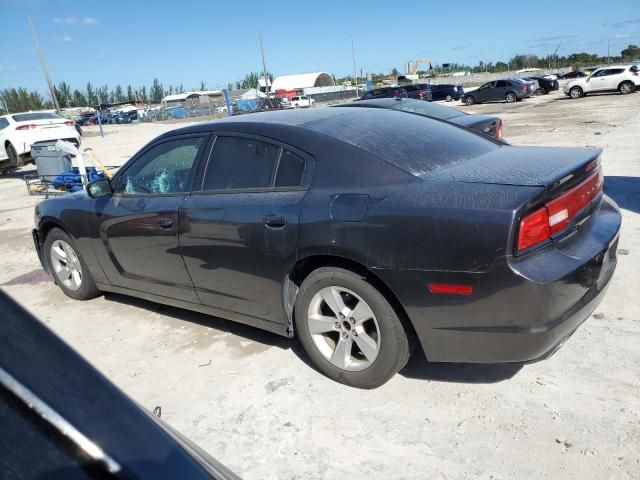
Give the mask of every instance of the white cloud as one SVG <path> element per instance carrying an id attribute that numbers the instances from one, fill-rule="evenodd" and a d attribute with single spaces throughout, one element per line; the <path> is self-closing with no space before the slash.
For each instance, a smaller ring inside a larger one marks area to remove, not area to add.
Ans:
<path id="1" fill-rule="evenodd" d="M 81 22 L 82 24 L 87 25 L 91 25 L 96 24 L 99 22 L 93 17 L 84 17 Z"/>
<path id="2" fill-rule="evenodd" d="M 72 17 L 66 17 L 62 18 L 58 17 L 53 18 L 53 22 L 54 24 L 63 25 L 73 25 L 77 23 L 78 19 L 76 17 L 70 16 Z"/>
<path id="3" fill-rule="evenodd" d="M 72 43 L 75 41 L 74 40 L 71 36 L 67 35 L 66 35 L 62 37 L 54 37 L 55 41 L 59 43 L 68 44 Z"/>

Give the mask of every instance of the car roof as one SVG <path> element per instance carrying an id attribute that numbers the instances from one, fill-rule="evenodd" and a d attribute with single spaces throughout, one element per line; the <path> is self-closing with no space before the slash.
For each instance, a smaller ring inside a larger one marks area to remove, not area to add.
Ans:
<path id="1" fill-rule="evenodd" d="M 473 156 L 475 152 L 497 148 L 495 143 L 447 123 L 420 115 L 410 115 L 405 112 L 381 108 L 352 107 L 348 108 L 321 108 L 259 112 L 190 126 L 163 134 L 167 136 L 183 133 L 192 133 L 212 131 L 218 127 L 224 131 L 243 131 L 278 139 L 279 135 L 295 138 L 301 137 L 300 131 L 327 139 L 320 143 L 327 146 L 328 139 L 355 147 L 368 154 L 378 158 L 412 175 L 421 175 L 451 161 Z M 296 145 L 303 150 L 305 145 Z M 290 130 L 285 134 L 282 129 Z"/>

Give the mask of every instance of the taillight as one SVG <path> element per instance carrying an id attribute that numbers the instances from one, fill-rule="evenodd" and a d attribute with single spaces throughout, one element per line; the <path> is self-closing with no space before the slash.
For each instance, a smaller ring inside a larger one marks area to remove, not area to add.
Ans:
<path id="1" fill-rule="evenodd" d="M 523 250 L 546 240 L 550 237 L 549 219 L 546 207 L 543 207 L 526 216 L 521 220 L 518 235 L 517 250 Z"/>
<path id="2" fill-rule="evenodd" d="M 424 94 L 423 90 L 419 90 L 418 93 L 420 99 L 423 99 L 423 94 Z"/>
<path id="3" fill-rule="evenodd" d="M 636 71 L 635 72 L 631 72 L 633 76 L 640 76 L 640 73 Z"/>
<path id="4" fill-rule="evenodd" d="M 520 86 L 520 90 L 523 91 L 526 89 L 526 85 L 525 84 L 521 84 Z"/>
<path id="5" fill-rule="evenodd" d="M 503 123 L 501 119 L 498 120 L 498 126 L 497 124 L 495 135 L 497 139 L 501 139 L 502 138 L 503 128 Z"/>
<path id="6" fill-rule="evenodd" d="M 16 130 L 28 130 L 37 128 L 37 125 L 33 124 L 26 124 L 28 125 L 23 125 L 16 127 Z"/>
<path id="7" fill-rule="evenodd" d="M 544 206 L 522 218 L 518 231 L 517 250 L 520 251 L 531 247 L 547 240 L 552 236 L 561 232 L 571 223 L 575 216 L 579 212 L 596 198 L 603 189 L 603 176 L 602 171 L 599 167 L 596 172 L 592 173 L 587 179 L 558 197 L 548 202 Z"/>

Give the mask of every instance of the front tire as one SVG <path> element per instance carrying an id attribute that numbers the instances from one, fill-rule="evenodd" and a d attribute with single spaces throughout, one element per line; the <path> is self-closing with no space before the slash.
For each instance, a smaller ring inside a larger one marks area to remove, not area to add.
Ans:
<path id="1" fill-rule="evenodd" d="M 575 86 L 570 89 L 569 94 L 572 99 L 576 99 L 580 98 L 584 95 L 583 91 L 580 87 L 576 86 Z"/>
<path id="2" fill-rule="evenodd" d="M 353 387 L 369 389 L 381 386 L 397 373 L 408 362 L 410 351 L 408 337 L 396 312 L 384 296 L 364 277 L 344 269 L 327 267 L 315 270 L 302 282 L 295 304 L 295 323 L 297 332 L 304 349 L 318 369 L 328 377 L 336 381 Z"/>
<path id="3" fill-rule="evenodd" d="M 43 247 L 50 270 L 57 284 L 68 297 L 78 300 L 86 300 L 98 296 L 100 292 L 74 240 L 65 232 L 58 228 L 54 228 L 47 235 Z"/>
<path id="4" fill-rule="evenodd" d="M 470 106 L 474 104 L 475 102 L 475 98 L 472 96 L 467 96 L 466 98 L 465 96 L 464 103 L 468 106 Z"/>
<path id="5" fill-rule="evenodd" d="M 619 89 L 620 93 L 624 95 L 628 94 L 633 93 L 635 89 L 635 85 L 631 82 L 629 81 L 625 81 L 620 84 Z"/>

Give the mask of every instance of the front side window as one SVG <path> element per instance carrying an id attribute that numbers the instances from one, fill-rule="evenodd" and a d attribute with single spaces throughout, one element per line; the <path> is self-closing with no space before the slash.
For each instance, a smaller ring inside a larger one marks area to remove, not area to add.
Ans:
<path id="1" fill-rule="evenodd" d="M 116 191 L 125 195 L 146 194 L 169 194 L 186 192 L 190 190 L 188 183 L 192 167 L 199 151 L 206 139 L 202 137 L 196 138 L 187 138 L 160 143 L 148 150 L 136 159 L 135 163 L 124 172 L 118 183 Z"/>

